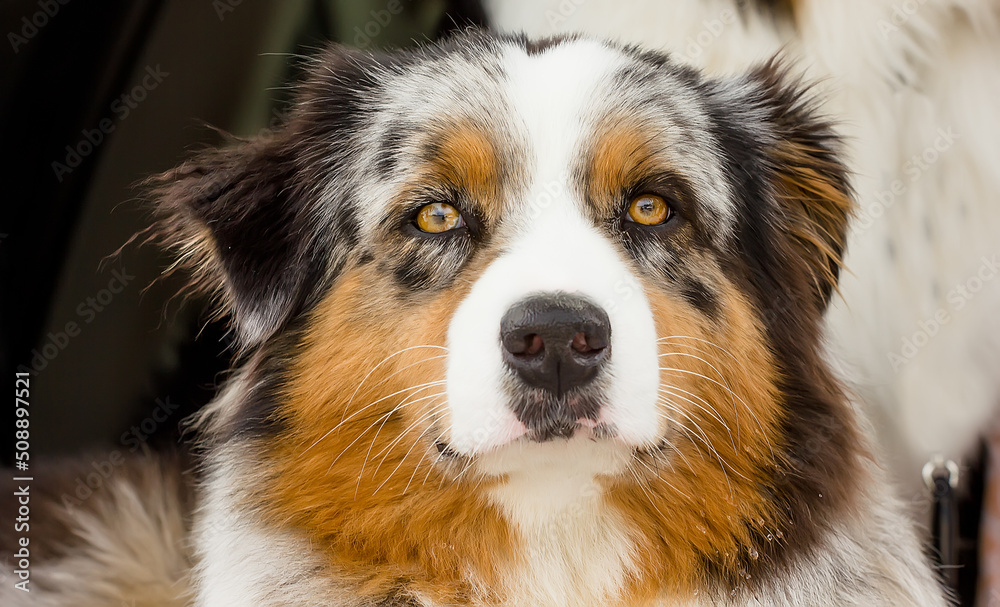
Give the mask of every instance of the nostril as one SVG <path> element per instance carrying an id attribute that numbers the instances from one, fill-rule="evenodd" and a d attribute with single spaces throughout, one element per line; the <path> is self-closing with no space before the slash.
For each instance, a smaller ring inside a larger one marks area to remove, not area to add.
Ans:
<path id="1" fill-rule="evenodd" d="M 607 341 L 602 335 L 588 332 L 580 331 L 575 334 L 570 344 L 571 349 L 580 354 L 598 354 L 607 347 Z"/>
<path id="2" fill-rule="evenodd" d="M 594 348 L 590 347 L 588 343 L 586 334 L 582 331 L 575 334 L 571 342 L 571 348 L 578 353 L 586 354 L 592 352 Z"/>
<path id="3" fill-rule="evenodd" d="M 522 337 L 505 340 L 505 347 L 509 353 L 519 356 L 533 356 L 544 350 L 544 341 L 542 337 L 536 333 L 530 333 Z"/>
<path id="4" fill-rule="evenodd" d="M 525 339 L 526 348 L 523 352 L 524 355 L 529 356 L 535 355 L 542 351 L 544 347 L 544 342 L 541 336 L 537 334 L 529 334 Z"/>

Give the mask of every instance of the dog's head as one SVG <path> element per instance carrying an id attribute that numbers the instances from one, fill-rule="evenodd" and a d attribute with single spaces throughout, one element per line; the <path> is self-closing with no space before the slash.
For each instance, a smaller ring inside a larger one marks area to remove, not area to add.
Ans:
<path id="1" fill-rule="evenodd" d="M 775 63 L 731 79 L 710 80 L 657 54 L 579 38 L 545 41 L 467 34 L 421 50 L 382 55 L 332 48 L 315 59 L 288 123 L 269 137 L 206 153 L 164 176 L 158 189 L 161 232 L 206 287 L 217 291 L 245 348 L 252 352 L 243 372 L 244 393 L 219 414 L 218 439 L 251 443 L 268 464 L 262 507 L 360 561 L 416 561 L 437 572 L 461 569 L 484 554 L 463 545 L 513 543 L 522 531 L 586 498 L 626 513 L 643 554 L 675 572 L 750 569 L 748 548 L 791 525 L 801 502 L 834 503 L 846 493 L 851 425 L 818 353 L 820 317 L 834 288 L 851 202 L 832 133 Z"/>

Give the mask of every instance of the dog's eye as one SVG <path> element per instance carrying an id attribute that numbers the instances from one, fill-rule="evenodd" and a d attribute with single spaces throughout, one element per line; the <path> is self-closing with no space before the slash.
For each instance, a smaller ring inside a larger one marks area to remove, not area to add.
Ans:
<path id="1" fill-rule="evenodd" d="M 418 211 L 415 221 L 417 227 L 422 231 L 428 233 L 441 233 L 453 230 L 464 226 L 465 222 L 460 212 L 453 205 L 438 202 L 425 205 Z"/>
<path id="2" fill-rule="evenodd" d="M 652 194 L 641 194 L 632 200 L 628 208 L 626 219 L 635 223 L 648 226 L 654 226 L 662 224 L 669 220 L 672 215 L 671 207 L 662 197 Z"/>

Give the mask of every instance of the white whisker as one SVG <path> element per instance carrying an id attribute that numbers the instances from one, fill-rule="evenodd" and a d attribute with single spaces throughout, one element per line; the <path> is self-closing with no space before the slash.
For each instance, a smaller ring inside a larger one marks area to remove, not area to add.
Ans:
<path id="1" fill-rule="evenodd" d="M 737 394 L 727 386 L 714 379 L 693 371 L 669 367 L 660 367 L 660 371 L 673 372 L 694 375 L 702 378 L 717 385 L 722 388 L 728 391 L 732 398 L 734 398 L 734 409 L 735 407 L 735 400 L 739 401 L 753 418 L 760 429 L 763 437 L 766 442 L 774 458 L 774 452 L 770 440 L 759 419 L 756 415 L 751 407 Z"/>
<path id="2" fill-rule="evenodd" d="M 344 454 L 373 427 L 381 420 L 386 419 L 404 406 L 413 403 L 408 403 L 405 400 L 388 412 L 378 417 L 349 444 L 345 447 L 331 463 L 326 473 L 328 473 Z M 435 394 L 426 398 L 432 398 L 439 395 Z"/>
<path id="3" fill-rule="evenodd" d="M 715 366 L 705 359 L 701 357 L 692 354 L 680 352 L 670 352 L 668 353 L 660 354 L 659 358 L 670 356 L 684 356 L 696 359 L 702 362 L 711 368 L 725 384 L 724 386 L 731 396 L 735 396 L 735 394 L 725 377 Z M 734 409 L 734 414 L 736 418 L 736 440 L 740 441 L 740 427 L 739 416 L 735 399 L 732 402 Z M 723 384 L 716 382 L 721 386 Z"/>
<path id="4" fill-rule="evenodd" d="M 640 478 L 637 471 L 630 465 L 627 469 L 630 471 L 637 485 L 643 492 L 649 500 L 651 505 L 662 518 L 667 519 L 659 509 L 652 495 L 644 486 L 643 479 Z M 663 481 L 669 486 L 673 486 Z"/>
<path id="5" fill-rule="evenodd" d="M 735 363 L 740 364 L 740 361 L 728 350 L 709 340 L 693 336 L 679 335 L 674 335 L 658 339 L 657 342 L 665 342 L 676 339 L 685 339 L 697 341 L 714 347 L 730 357 Z M 689 344 L 682 344 L 688 347 L 695 349 L 707 355 L 708 353 Z"/>
<path id="6" fill-rule="evenodd" d="M 397 438 L 375 453 L 374 457 L 376 458 L 384 454 L 406 435 L 404 434 L 412 429 L 416 424 L 427 416 L 427 413 L 426 413 L 413 422 L 402 431 Z M 442 403 L 432 403 L 430 406 L 429 412 L 436 412 L 440 407 Z M 445 395 L 445 392 L 439 392 L 431 395 L 427 395 L 428 399 L 436 397 L 440 397 Z"/>
<path id="7" fill-rule="evenodd" d="M 373 373 L 384 364 L 394 357 L 409 351 L 420 348 L 434 348 L 448 351 L 448 348 L 442 346 L 430 345 L 415 345 L 400 350 L 388 356 L 378 363 L 369 371 L 358 385 L 345 406 L 345 414 L 360 389 L 371 375 Z"/>
<path id="8" fill-rule="evenodd" d="M 662 394 L 664 393 L 671 397 L 683 399 L 702 410 L 711 417 L 719 422 L 726 430 L 729 436 L 731 444 L 735 452 L 737 450 L 730 428 L 713 407 L 703 399 L 685 390 L 671 386 L 661 386 L 658 391 Z M 693 396 L 708 405 L 708 409 L 689 398 L 680 394 L 675 393 L 676 390 Z"/>
<path id="9" fill-rule="evenodd" d="M 429 452 L 429 450 L 425 450 L 425 451 L 421 458 L 417 463 L 401 495 L 404 496 L 413 480 L 417 471 Z M 444 430 L 431 442 L 434 446 L 440 441 L 444 434 Z M 434 462 L 429 465 L 428 475 L 433 468 Z"/>
<path id="10" fill-rule="evenodd" d="M 375 479 L 380 468 L 390 454 L 392 449 L 401 442 L 404 437 L 414 428 L 429 417 L 433 416 L 438 411 L 446 404 L 442 401 L 432 403 L 431 408 L 426 412 L 407 426 L 404 430 L 399 433 L 397 437 L 375 454 L 374 458 L 382 457 L 375 469 L 372 472 L 372 479 Z M 444 396 L 444 393 L 438 393 L 438 397 Z M 420 436 L 424 436 L 422 432 Z M 425 428 L 424 432 L 428 431 Z"/>
<path id="11" fill-rule="evenodd" d="M 424 389 L 428 387 L 445 383 L 445 380 L 438 380 L 417 385 L 406 388 L 385 396 L 361 408 L 347 418 L 342 418 L 342 420 L 318 439 L 299 455 L 299 458 L 339 428 L 344 424 L 371 407 L 392 397 L 410 391 Z"/>
<path id="12" fill-rule="evenodd" d="M 412 451 L 420 441 L 423 436 L 432 428 L 429 424 L 416 438 L 410 447 L 406 452 L 397 465 L 381 484 L 372 492 L 373 496 L 391 479 L 400 468 Z M 427 417 L 434 414 L 438 408 L 445 404 L 441 403 L 418 420 L 421 421 Z M 373 480 L 377 474 L 378 470 L 385 458 L 385 456 L 372 474 Z"/>
<path id="13" fill-rule="evenodd" d="M 359 472 L 356 488 L 355 499 L 359 490 L 364 471 L 373 448 L 382 429 L 388 421 L 392 414 L 404 407 L 421 401 L 439 397 L 443 393 L 438 393 L 429 395 L 410 401 L 404 400 L 385 416 L 381 424 L 376 431 L 365 457 L 363 464 Z"/>
<path id="14" fill-rule="evenodd" d="M 695 433 L 694 438 L 700 438 L 705 445 L 709 450 L 718 460 L 720 464 L 720 468 L 724 475 L 731 494 L 733 496 L 732 486 L 726 468 L 728 467 L 741 477 L 743 476 L 737 470 L 727 463 L 711 442 L 707 435 L 696 421 L 684 410 L 675 404 L 661 397 L 660 404 L 667 408 L 688 418 L 700 435 Z"/>

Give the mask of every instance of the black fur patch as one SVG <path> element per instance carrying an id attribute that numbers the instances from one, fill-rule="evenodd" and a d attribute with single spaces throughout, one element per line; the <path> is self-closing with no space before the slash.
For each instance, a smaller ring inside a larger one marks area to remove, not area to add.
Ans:
<path id="1" fill-rule="evenodd" d="M 434 274 L 418 256 L 419 250 L 413 254 L 402 259 L 395 266 L 393 270 L 393 275 L 398 283 L 408 291 L 419 291 L 424 290 L 434 285 Z"/>
<path id="2" fill-rule="evenodd" d="M 321 70 L 301 87 L 301 101 L 293 108 L 291 120 L 268 139 L 237 143 L 226 149 L 208 151 L 154 181 L 161 239 L 186 253 L 184 258 L 206 291 L 221 289 L 223 312 L 232 314 L 244 346 L 258 344 L 280 331 L 288 321 L 316 301 L 343 264 L 347 254 L 357 243 L 358 226 L 352 200 L 317 200 L 317 186 L 337 176 L 338 166 L 350 151 L 343 145 L 349 134 L 359 128 L 368 111 L 362 96 L 376 85 L 364 67 L 375 61 L 374 56 L 334 49 L 321 58 L 331 71 Z M 336 105 L 319 101 L 337 97 Z M 342 187 L 333 190 L 347 192 L 352 188 Z"/>
<path id="3" fill-rule="evenodd" d="M 412 126 L 404 123 L 397 123 L 390 126 L 381 139 L 375 162 L 375 168 L 380 177 L 385 178 L 391 176 L 397 167 L 400 150 L 400 145 L 407 137 L 411 135 Z"/>
<path id="4" fill-rule="evenodd" d="M 710 318 L 718 318 L 719 304 L 718 300 L 712 291 L 702 282 L 696 278 L 684 277 L 679 282 L 679 287 L 681 295 L 694 307 Z"/>
<path id="5" fill-rule="evenodd" d="M 736 199 L 737 218 L 734 248 L 722 257 L 726 271 L 754 302 L 779 365 L 784 403 L 783 435 L 787 441 L 781 464 L 773 473 L 774 484 L 765 488 L 778 511 L 787 513 L 787 525 L 781 530 L 782 541 L 759 537 L 758 549 L 763 558 L 743 560 L 742 566 L 753 578 L 749 584 L 739 579 L 722 581 L 731 586 L 754 586 L 759 580 L 771 577 L 767 569 L 787 567 L 791 558 L 816 542 L 824 522 L 836 518 L 850 498 L 856 479 L 855 446 L 859 439 L 843 393 L 822 359 L 819 326 L 828 295 L 814 291 L 814 268 L 782 224 L 785 217 L 797 209 L 778 210 L 782 202 L 775 199 L 778 161 L 768 157 L 770 147 L 754 137 L 762 128 L 772 130 L 782 138 L 801 136 L 823 149 L 829 144 L 822 139 L 830 136 L 825 125 L 803 110 L 802 99 L 786 90 L 767 89 L 767 84 L 734 108 L 732 98 L 721 99 L 707 89 L 707 108 L 711 117 L 711 131 L 724 155 L 726 174 Z M 800 133 L 786 131 L 782 124 L 750 124 L 751 117 L 789 116 Z M 838 164 L 841 174 L 828 176 L 837 188 L 846 188 L 846 170 Z M 841 239 L 830 246 L 842 250 L 844 233 L 830 236 Z M 706 563 L 707 570 L 723 575 L 719 568 Z"/>
<path id="6" fill-rule="evenodd" d="M 532 56 L 541 54 L 550 49 L 571 40 L 575 39 L 575 36 L 567 35 L 559 35 L 541 39 L 532 39 L 522 35 L 514 37 L 515 42 L 520 44 L 528 55 Z"/>

